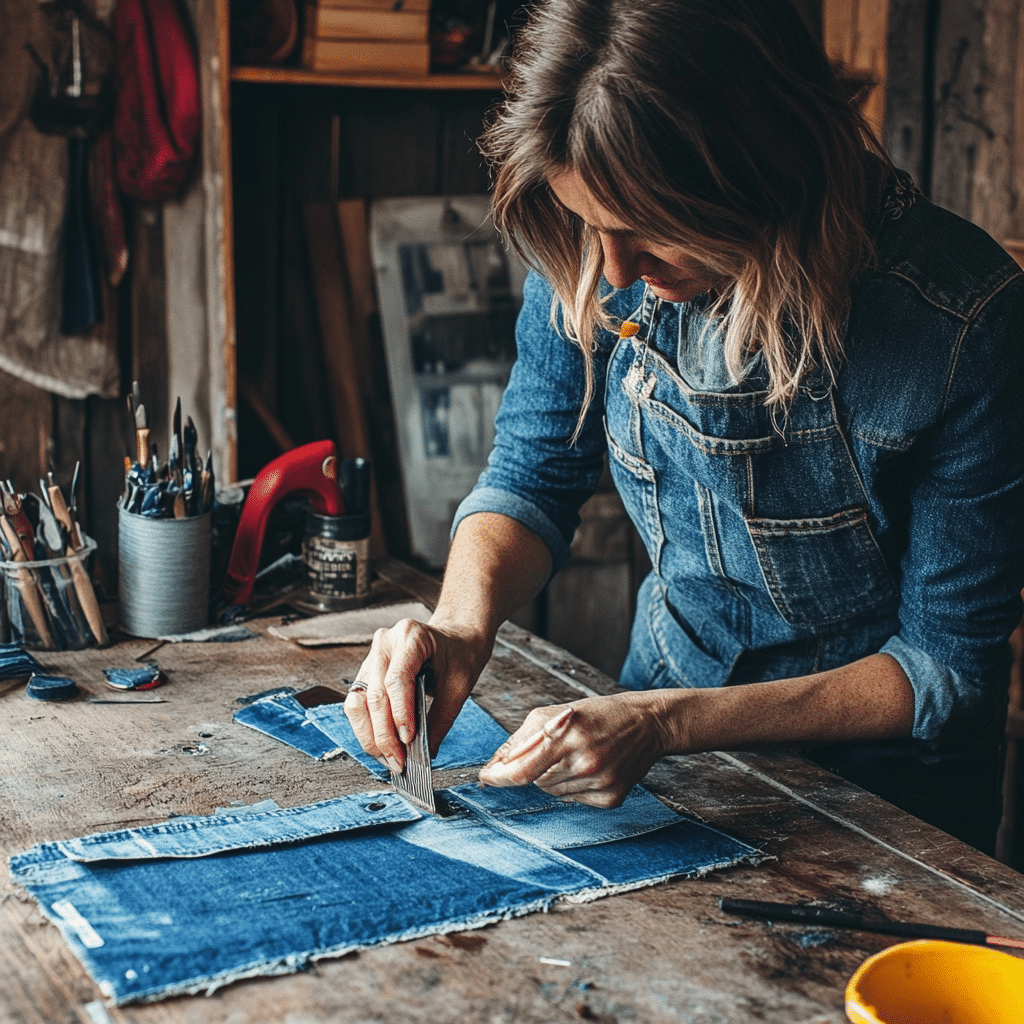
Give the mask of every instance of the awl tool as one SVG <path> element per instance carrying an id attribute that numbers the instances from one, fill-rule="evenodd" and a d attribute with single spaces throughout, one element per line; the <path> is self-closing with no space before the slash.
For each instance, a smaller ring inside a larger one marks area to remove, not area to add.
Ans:
<path id="1" fill-rule="evenodd" d="M 432 781 L 432 771 L 427 732 L 427 694 L 432 693 L 435 685 L 435 676 L 432 664 L 428 660 L 416 676 L 414 692 L 415 702 L 416 734 L 405 748 L 405 763 L 401 773 L 391 772 L 391 782 L 394 788 L 417 807 L 435 815 L 437 811 Z"/>

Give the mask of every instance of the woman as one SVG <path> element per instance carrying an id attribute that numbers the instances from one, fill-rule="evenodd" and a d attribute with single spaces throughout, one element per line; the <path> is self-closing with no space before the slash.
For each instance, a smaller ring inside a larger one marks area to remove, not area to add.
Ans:
<path id="1" fill-rule="evenodd" d="M 927 202 L 879 149 L 811 33 L 785 0 L 546 0 L 522 33 L 509 95 L 482 140 L 494 172 L 495 221 L 538 272 L 527 283 L 517 333 L 518 359 L 501 409 L 491 463 L 459 510 L 442 595 L 428 626 L 405 621 L 378 635 L 345 708 L 364 747 L 397 768 L 412 730 L 412 676 L 431 657 L 440 679 L 429 728 L 435 751 L 487 661 L 499 623 L 533 596 L 567 557 L 579 507 L 595 487 L 605 459 L 651 557 L 620 682 L 635 691 L 534 710 L 510 744 L 546 729 L 545 740 L 517 758 L 505 746 L 480 776 L 493 785 L 536 784 L 565 799 L 613 807 L 663 754 L 789 745 L 976 846 L 991 851 L 999 818 L 1000 739 L 1005 715 L 1008 637 L 1020 617 L 1024 562 L 1024 409 L 1019 399 L 1023 371 L 1024 275 L 987 234 Z"/>

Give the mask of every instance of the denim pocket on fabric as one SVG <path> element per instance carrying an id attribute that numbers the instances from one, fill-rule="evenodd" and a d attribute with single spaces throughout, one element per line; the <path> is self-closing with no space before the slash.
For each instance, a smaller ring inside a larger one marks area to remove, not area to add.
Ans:
<path id="1" fill-rule="evenodd" d="M 574 894 L 576 901 L 607 895 L 606 886 L 619 890 L 652 884 L 679 874 L 698 874 L 737 863 L 737 840 L 712 828 L 687 819 L 668 808 L 641 786 L 635 786 L 619 808 L 602 809 L 574 803 L 565 803 L 533 786 L 502 789 L 459 786 L 449 791 L 477 811 L 490 824 L 524 840 L 560 854 L 570 862 L 594 874 L 600 885 Z M 756 852 L 748 847 L 747 857 Z"/>
<path id="2" fill-rule="evenodd" d="M 639 785 L 633 787 L 621 806 L 609 810 L 578 803 L 567 803 L 533 785 L 505 788 L 486 787 L 471 784 L 455 787 L 450 791 L 489 821 L 525 840 L 553 850 L 564 850 L 613 842 L 649 832 L 680 820 L 680 816 Z"/>
<path id="3" fill-rule="evenodd" d="M 626 451 L 613 437 L 606 420 L 605 431 L 609 457 L 609 470 L 630 517 L 640 532 L 653 567 L 658 571 L 665 540 L 660 511 L 657 476 L 654 469 L 643 459 Z"/>
<path id="4" fill-rule="evenodd" d="M 620 683 L 629 689 L 646 689 L 680 687 L 700 688 L 721 686 L 725 683 L 743 649 L 733 636 L 723 630 L 710 630 L 706 623 L 701 637 L 681 619 L 669 606 L 664 582 L 653 571 L 643 581 L 637 595 L 637 610 L 632 629 L 629 651 L 620 673 Z M 713 639 L 718 649 L 711 653 L 699 645 Z"/>
<path id="5" fill-rule="evenodd" d="M 423 815 L 392 791 L 351 795 L 296 808 L 282 808 L 240 815 L 224 814 L 176 819 L 158 825 L 98 834 L 56 843 L 67 858 L 82 862 L 127 859 L 192 858 L 235 850 L 273 846 L 341 832 L 418 820 Z"/>

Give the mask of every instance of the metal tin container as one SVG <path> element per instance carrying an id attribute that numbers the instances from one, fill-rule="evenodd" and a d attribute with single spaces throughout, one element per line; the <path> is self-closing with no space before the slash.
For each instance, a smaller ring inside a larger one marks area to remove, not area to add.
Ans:
<path id="1" fill-rule="evenodd" d="M 127 633 L 137 636 L 154 637 L 190 632 L 208 625 L 211 533 L 211 514 L 175 519 L 151 519 L 119 508 L 119 590 L 120 624 Z"/>
<path id="2" fill-rule="evenodd" d="M 301 610 L 313 613 L 343 610 L 365 604 L 369 599 L 370 516 L 364 513 L 336 516 L 322 515 L 311 511 L 306 514 L 306 527 L 302 551 L 305 579 L 305 593 L 292 603 Z"/>

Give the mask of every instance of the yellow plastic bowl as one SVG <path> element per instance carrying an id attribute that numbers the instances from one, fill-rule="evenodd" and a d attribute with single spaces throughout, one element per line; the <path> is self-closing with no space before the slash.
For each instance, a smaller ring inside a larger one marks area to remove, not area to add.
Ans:
<path id="1" fill-rule="evenodd" d="M 846 1015 L 855 1024 L 1022 1024 L 1024 1020 L 1024 961 L 994 948 L 929 940 L 897 944 L 866 960 L 851 978 L 846 990 Z"/>

